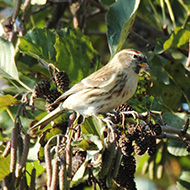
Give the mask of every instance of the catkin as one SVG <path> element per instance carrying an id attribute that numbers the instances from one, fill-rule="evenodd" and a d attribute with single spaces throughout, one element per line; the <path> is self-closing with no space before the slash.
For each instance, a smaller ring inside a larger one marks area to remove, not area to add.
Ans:
<path id="1" fill-rule="evenodd" d="M 11 154 L 10 167 L 10 171 L 11 173 L 15 171 L 16 166 L 17 154 L 17 142 L 19 129 L 17 128 L 19 127 L 18 124 L 15 124 L 15 126 L 12 131 L 11 138 Z"/>

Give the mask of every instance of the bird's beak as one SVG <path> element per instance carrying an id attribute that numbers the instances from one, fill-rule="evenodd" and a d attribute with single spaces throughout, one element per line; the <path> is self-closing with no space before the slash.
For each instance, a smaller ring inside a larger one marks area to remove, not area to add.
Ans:
<path id="1" fill-rule="evenodd" d="M 149 69 L 150 68 L 148 64 L 145 62 L 141 62 L 137 65 L 140 67 L 145 69 Z"/>

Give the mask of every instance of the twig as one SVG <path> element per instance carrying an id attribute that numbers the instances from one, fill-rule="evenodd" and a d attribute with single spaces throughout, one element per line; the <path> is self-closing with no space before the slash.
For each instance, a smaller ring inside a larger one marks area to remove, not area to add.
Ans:
<path id="1" fill-rule="evenodd" d="M 8 141 L 8 142 L 5 149 L 4 149 L 3 153 L 3 157 L 5 157 L 10 153 L 11 145 L 11 141 Z"/>
<path id="2" fill-rule="evenodd" d="M 188 57 L 186 63 L 186 67 L 190 67 L 190 38 L 189 41 L 189 46 Z"/>

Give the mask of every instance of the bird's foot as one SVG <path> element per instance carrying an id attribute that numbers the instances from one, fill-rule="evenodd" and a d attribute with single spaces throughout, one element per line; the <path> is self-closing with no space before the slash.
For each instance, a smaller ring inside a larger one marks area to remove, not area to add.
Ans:
<path id="1" fill-rule="evenodd" d="M 111 118 L 107 117 L 101 120 L 105 123 L 106 123 L 107 126 L 109 131 L 108 132 L 108 139 L 111 143 L 112 142 L 115 140 L 116 136 L 116 131 L 117 131 L 114 124 L 110 119 Z"/>

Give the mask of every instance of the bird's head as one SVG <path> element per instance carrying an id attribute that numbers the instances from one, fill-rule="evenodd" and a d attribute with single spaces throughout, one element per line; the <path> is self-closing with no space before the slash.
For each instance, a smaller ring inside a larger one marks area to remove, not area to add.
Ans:
<path id="1" fill-rule="evenodd" d="M 144 55 L 139 51 L 132 49 L 124 49 L 119 52 L 114 56 L 122 66 L 124 70 L 125 68 L 130 69 L 131 69 L 136 73 L 138 74 L 141 68 L 148 69 L 149 67 L 147 63 L 147 59 L 145 55 Z"/>

